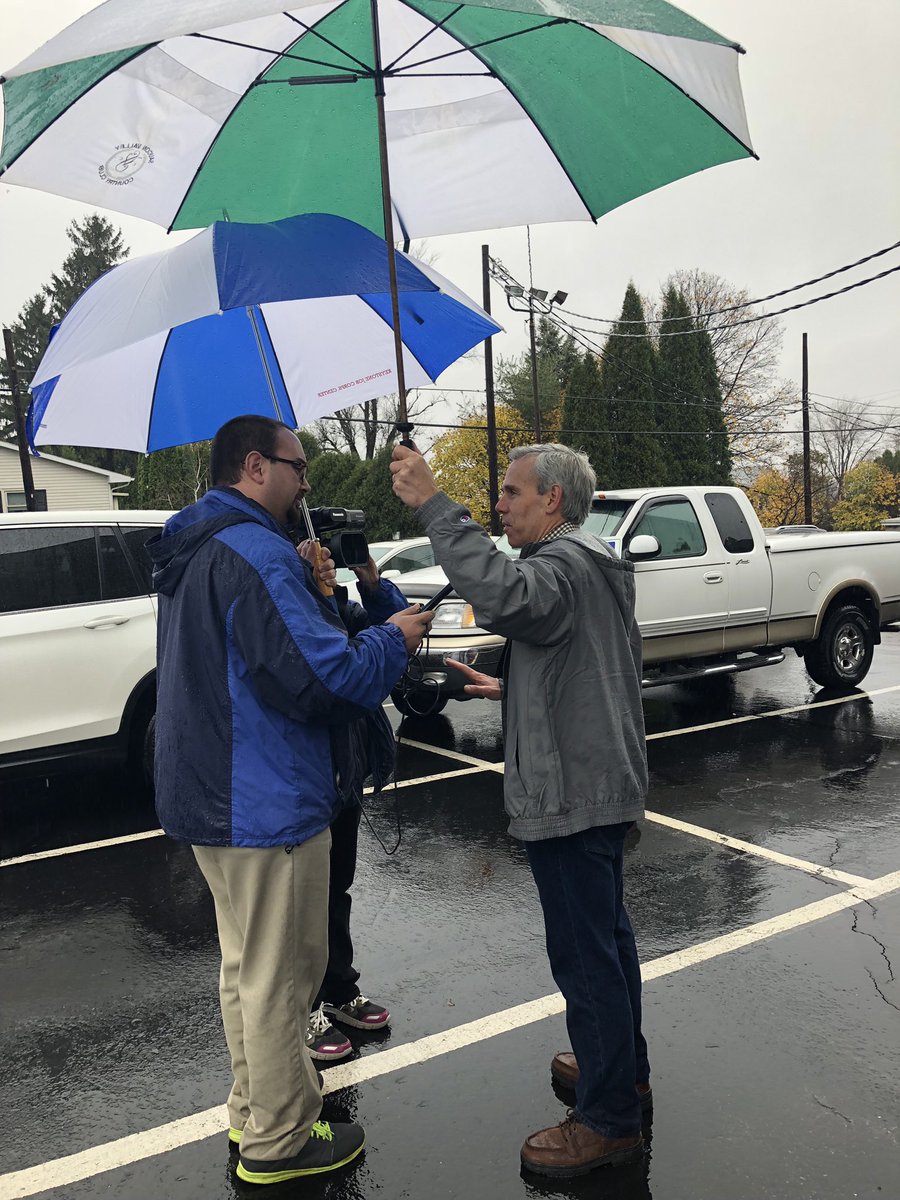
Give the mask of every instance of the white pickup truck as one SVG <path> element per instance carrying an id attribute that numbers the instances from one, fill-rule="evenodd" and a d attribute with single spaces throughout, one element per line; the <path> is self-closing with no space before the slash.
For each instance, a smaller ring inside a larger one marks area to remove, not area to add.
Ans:
<path id="1" fill-rule="evenodd" d="M 900 618 L 900 532 L 764 532 L 746 495 L 737 488 L 672 487 L 596 493 L 585 528 L 604 540 L 619 554 L 635 563 L 638 619 L 643 639 L 645 687 L 768 665 L 781 661 L 788 646 L 803 657 L 812 680 L 826 687 L 855 687 L 867 674 L 882 627 Z M 456 672 L 447 673 L 443 660 L 450 654 L 491 674 L 496 670 L 503 641 L 478 628 L 471 607 L 456 599 L 437 618 L 422 667 L 422 679 L 398 690 L 393 699 L 404 711 L 441 711 L 449 698 L 465 699 Z M 403 576 L 401 586 L 411 600 L 427 599 L 445 582 L 442 571 L 436 568 Z"/>

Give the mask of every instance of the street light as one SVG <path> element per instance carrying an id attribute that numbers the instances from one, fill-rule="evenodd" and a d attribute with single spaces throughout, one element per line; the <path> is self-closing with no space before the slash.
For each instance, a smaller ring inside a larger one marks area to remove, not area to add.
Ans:
<path id="1" fill-rule="evenodd" d="M 535 302 L 542 307 L 540 311 L 549 314 L 554 304 L 561 305 L 567 300 L 568 293 L 558 290 L 548 300 L 548 290 L 532 288 L 527 291 L 520 285 L 508 282 L 503 285 L 508 305 L 513 311 L 522 312 L 527 311 L 529 320 L 530 355 L 535 437 L 537 443 L 542 442 L 542 429 L 539 396 L 535 324 Z M 528 305 L 527 310 L 512 304 L 512 299 L 525 299 Z"/>

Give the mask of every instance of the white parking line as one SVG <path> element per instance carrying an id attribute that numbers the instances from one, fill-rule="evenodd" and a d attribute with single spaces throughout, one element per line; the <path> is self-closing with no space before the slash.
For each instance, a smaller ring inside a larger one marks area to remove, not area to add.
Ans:
<path id="1" fill-rule="evenodd" d="M 728 836 L 707 828 L 699 826 L 650 811 L 645 811 L 645 819 L 649 822 L 677 830 L 728 848 L 799 870 L 817 877 L 852 886 L 866 884 L 872 881 L 864 877 L 844 872 L 780 853 L 775 850 Z"/>
<path id="2" fill-rule="evenodd" d="M 149 831 L 72 846 L 68 846 L 0 860 L 0 869 L 94 850 L 109 848 L 164 836 L 162 830 L 157 828 Z"/>
<path id="3" fill-rule="evenodd" d="M 70 1185 L 109 1171 L 121 1168 L 218 1134 L 223 1136 L 229 1120 L 224 1106 L 217 1106 L 188 1117 L 40 1165 L 0 1176 L 0 1200 L 22 1200 L 39 1192 Z M 429 1061 L 440 1056 L 564 1012 L 564 1002 L 558 992 L 409 1043 L 376 1052 L 354 1062 L 335 1067 L 327 1073 L 327 1092 L 357 1084 Z M 645 963 L 641 971 L 645 982 L 667 976 L 810 924 L 854 906 L 900 890 L 900 870 L 763 921 Z"/>
<path id="4" fill-rule="evenodd" d="M 130 835 L 44 851 L 2 860 L 0 860 L 0 869 L 93 850 L 103 849 L 164 836 L 164 831 L 158 828 L 153 830 Z M 483 772 L 485 768 L 481 766 L 463 768 L 439 774 L 397 781 L 396 785 L 392 784 L 381 794 L 389 794 L 395 787 L 402 788 L 421 785 Z M 369 795 L 374 790 L 370 787 L 366 787 L 363 794 Z"/>
<path id="5" fill-rule="evenodd" d="M 403 737 L 399 746 L 406 746 L 436 754 L 458 761 L 471 764 L 476 764 L 487 770 L 491 770 L 504 773 L 504 762 L 491 762 L 450 749 L 436 746 Z"/>
<path id="6" fill-rule="evenodd" d="M 731 718 L 720 721 L 650 734 L 646 737 L 646 741 L 662 739 L 782 716 L 790 715 L 800 712 L 856 702 L 872 697 L 900 690 L 900 684 L 842 697 L 750 715 Z"/>

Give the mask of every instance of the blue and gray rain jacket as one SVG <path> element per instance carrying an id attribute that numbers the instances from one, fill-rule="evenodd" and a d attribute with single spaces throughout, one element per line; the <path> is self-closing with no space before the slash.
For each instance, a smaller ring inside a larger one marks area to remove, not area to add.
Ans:
<path id="1" fill-rule="evenodd" d="M 334 600 L 320 595 L 308 563 L 301 559 L 283 529 L 265 509 L 230 488 L 214 488 L 196 503 L 176 514 L 149 544 L 158 599 L 158 686 L 155 767 L 157 812 L 162 826 L 170 836 L 195 844 L 258 847 L 299 844 L 324 830 L 360 785 L 352 727 L 378 707 L 402 675 L 408 657 L 399 627 L 377 623 L 348 635 Z M 375 594 L 366 597 L 367 618 L 380 623 L 406 605 L 401 593 L 384 580 Z"/>

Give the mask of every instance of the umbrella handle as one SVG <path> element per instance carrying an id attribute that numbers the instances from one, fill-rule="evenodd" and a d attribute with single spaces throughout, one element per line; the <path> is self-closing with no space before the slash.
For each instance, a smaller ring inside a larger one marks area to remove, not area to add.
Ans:
<path id="1" fill-rule="evenodd" d="M 334 589 L 329 585 L 318 578 L 318 570 L 322 561 L 324 556 L 324 552 L 320 542 L 316 539 L 314 542 L 314 548 L 315 556 L 314 569 L 316 572 L 316 582 L 321 594 L 326 597 L 331 597 L 334 593 Z"/>

